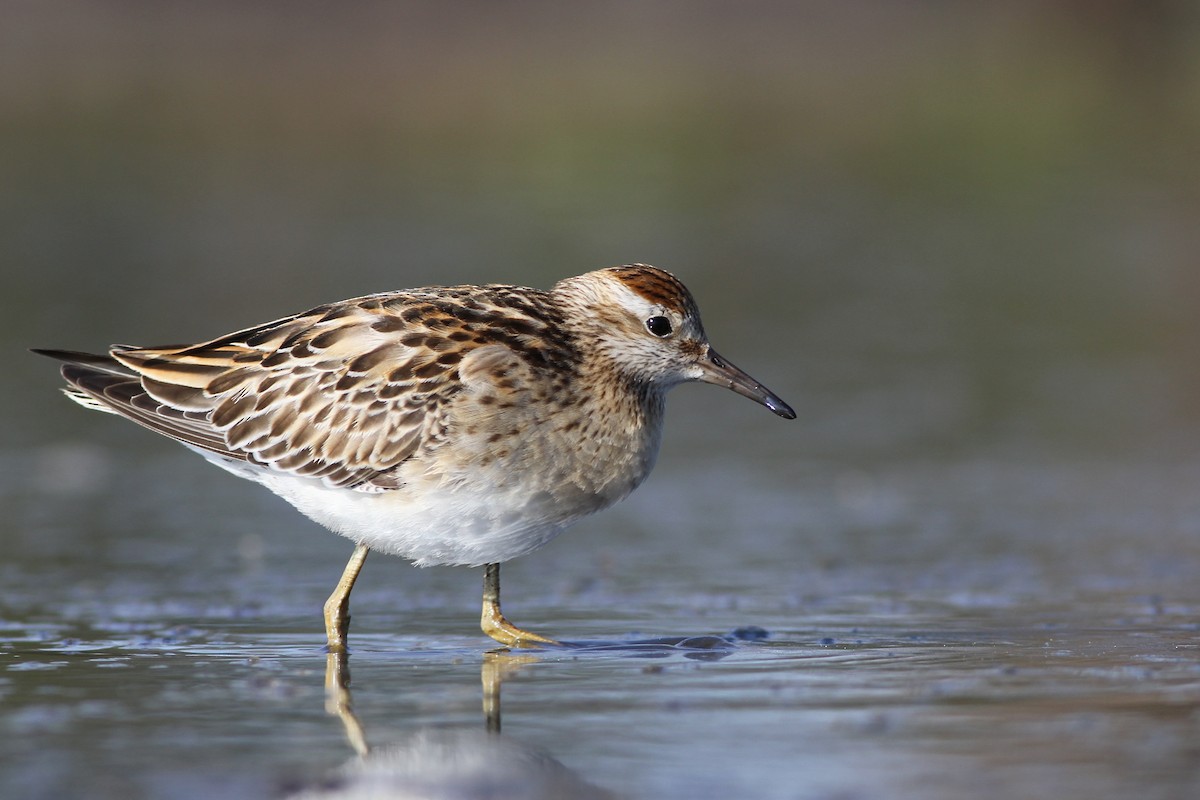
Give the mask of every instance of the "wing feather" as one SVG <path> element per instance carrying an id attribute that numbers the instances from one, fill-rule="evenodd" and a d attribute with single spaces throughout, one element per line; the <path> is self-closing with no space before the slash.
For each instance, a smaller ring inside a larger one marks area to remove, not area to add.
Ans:
<path id="1" fill-rule="evenodd" d="M 66 362 L 62 370 L 72 397 L 87 406 L 115 413 L 188 445 L 273 471 L 319 478 L 328 485 L 374 491 L 399 487 L 396 467 L 425 449 L 436 447 L 447 435 L 449 408 L 465 388 L 503 379 L 501 372 L 524 371 L 573 358 L 572 341 L 556 332 L 557 312 L 547 304 L 531 306 L 544 292 L 497 286 L 463 287 L 373 295 L 324 306 L 196 344 L 146 348 L 115 345 L 106 356 L 63 351 L 38 351 Z M 491 292 L 492 308 L 485 310 L 478 296 Z"/>

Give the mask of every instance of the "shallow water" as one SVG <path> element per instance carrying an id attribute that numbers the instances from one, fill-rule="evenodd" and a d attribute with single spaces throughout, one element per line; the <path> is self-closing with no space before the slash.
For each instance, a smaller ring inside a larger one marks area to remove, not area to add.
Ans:
<path id="1" fill-rule="evenodd" d="M 503 570 L 506 610 L 518 623 L 572 642 L 566 649 L 497 653 L 476 630 L 479 570 L 413 569 L 392 558 L 370 559 L 354 596 L 348 696 L 328 695 L 319 609 L 350 547 L 240 482 L 170 449 L 123 465 L 107 495 L 82 493 L 18 506 L 39 524 L 41 554 L 4 567 L 0 693 L 4 714 L 2 796 L 40 797 L 350 796 L 370 788 L 405 797 L 1031 797 L 1185 797 L 1200 791 L 1200 550 L 1194 539 L 1195 505 L 1170 503 L 1197 467 L 1177 463 L 1103 464 L 1004 457 L 898 463 L 872 472 L 799 481 L 800 493 L 780 492 L 778 471 L 731 473 L 712 459 L 667 457 L 656 478 L 632 499 Z M 91 524 L 86 540 L 71 526 Z"/>

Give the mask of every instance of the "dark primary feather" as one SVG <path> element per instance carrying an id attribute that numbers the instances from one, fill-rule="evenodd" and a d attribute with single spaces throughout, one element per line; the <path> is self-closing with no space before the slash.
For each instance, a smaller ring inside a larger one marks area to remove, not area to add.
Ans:
<path id="1" fill-rule="evenodd" d="M 234 459 L 245 460 L 245 454 L 230 449 L 204 418 L 157 402 L 146 393 L 138 376 L 111 356 L 61 350 L 33 349 L 34 353 L 65 361 L 60 372 L 71 388 L 66 390 L 69 396 L 90 407 L 111 411 L 162 434 L 194 446 Z"/>

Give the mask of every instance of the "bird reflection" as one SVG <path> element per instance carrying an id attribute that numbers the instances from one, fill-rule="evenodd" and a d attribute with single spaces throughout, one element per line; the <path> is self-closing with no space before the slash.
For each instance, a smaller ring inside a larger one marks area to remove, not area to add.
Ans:
<path id="1" fill-rule="evenodd" d="M 370 749 L 367 743 L 364 730 L 353 710 L 349 686 L 350 678 L 348 655 L 345 651 L 332 651 L 327 654 L 325 681 L 325 710 L 331 715 L 336 717 L 342 722 L 348 742 L 359 758 L 369 756 Z"/>
<path id="2" fill-rule="evenodd" d="M 498 651 L 485 654 L 481 669 L 484 728 L 466 731 L 427 727 L 400 741 L 372 747 L 354 710 L 349 684 L 349 662 L 347 653 L 328 653 L 326 673 L 326 711 L 341 721 L 348 743 L 358 756 L 316 786 L 309 786 L 292 798 L 454 798 L 459 799 L 504 797 L 539 798 L 580 798 L 584 800 L 613 800 L 617 795 L 588 783 L 545 752 L 499 735 L 501 725 L 500 692 L 503 679 L 537 658 Z"/>
<path id="3" fill-rule="evenodd" d="M 587 782 L 546 753 L 501 734 L 501 688 L 504 680 L 540 659 L 536 653 L 515 654 L 502 648 L 484 654 L 481 669 L 483 729 L 459 730 L 431 727 L 423 728 L 401 741 L 373 747 L 354 709 L 350 685 L 349 655 L 344 651 L 328 653 L 325 680 L 325 710 L 341 722 L 347 741 L 357 756 L 318 785 L 307 787 L 292 798 L 454 798 L 463 800 L 498 797 L 608 799 L 618 796 Z M 738 640 L 752 639 L 739 630 L 728 636 L 675 637 L 611 642 L 563 643 L 548 650 L 618 654 L 623 657 L 656 658 L 679 655 L 689 659 L 721 660 L 736 649 Z"/>

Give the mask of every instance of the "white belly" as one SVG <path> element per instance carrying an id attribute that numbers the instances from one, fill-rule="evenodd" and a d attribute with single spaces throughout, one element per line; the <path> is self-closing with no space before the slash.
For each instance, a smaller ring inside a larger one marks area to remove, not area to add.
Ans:
<path id="1" fill-rule="evenodd" d="M 329 487 L 318 479 L 301 477 L 198 450 L 207 459 L 240 476 L 263 484 L 316 522 L 371 549 L 408 558 L 418 566 L 451 565 L 476 566 L 507 561 L 539 548 L 579 519 L 615 503 L 634 489 L 651 470 L 658 447 L 658 426 L 620 431 L 622 435 L 585 436 L 573 447 L 530 434 L 506 448 L 508 457 L 483 466 L 480 454 L 486 452 L 487 442 L 458 441 L 455 451 L 462 463 L 450 458 L 429 457 L 438 469 L 430 469 L 419 458 L 406 463 L 398 476 L 398 489 L 369 491 Z"/>
<path id="2" fill-rule="evenodd" d="M 476 566 L 507 561 L 539 548 L 580 518 L 613 503 L 626 493 L 611 497 L 578 494 L 553 498 L 546 494 L 534 497 L 461 491 L 423 492 L 418 500 L 410 500 L 403 490 L 371 493 L 325 487 L 319 481 L 273 474 L 258 476 L 260 481 L 311 519 L 333 531 L 378 551 L 409 558 L 418 566 L 449 565 Z"/>

